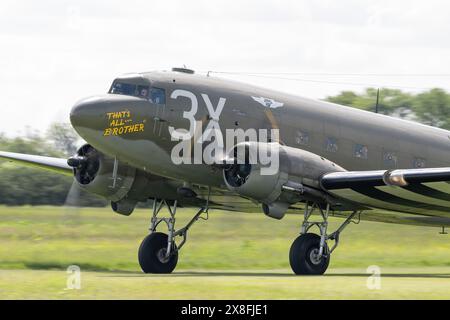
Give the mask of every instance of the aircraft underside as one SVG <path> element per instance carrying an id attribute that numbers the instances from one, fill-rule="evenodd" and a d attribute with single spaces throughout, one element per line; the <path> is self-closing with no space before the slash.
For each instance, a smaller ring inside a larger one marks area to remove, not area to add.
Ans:
<path id="1" fill-rule="evenodd" d="M 366 206 L 358 215 L 358 219 L 365 221 L 369 221 L 408 225 L 444 227 L 450 227 L 450 213 L 443 211 L 434 211 L 424 207 L 419 208 L 393 204 L 378 200 L 373 200 L 355 191 L 349 190 L 343 190 L 343 192 L 332 192 L 336 195 L 351 202 L 359 203 Z M 250 212 L 248 213 L 262 212 L 261 205 L 249 200 L 231 193 L 227 190 L 212 190 L 210 197 L 209 207 L 212 209 L 224 210 L 234 212 Z M 207 192 L 197 189 L 199 197 L 194 201 L 190 200 L 186 202 L 180 201 L 181 205 L 187 207 L 195 207 L 202 206 L 205 202 L 207 198 Z M 287 214 L 298 214 L 302 215 L 305 207 L 305 203 L 298 203 L 288 207 Z M 424 199 L 433 205 L 433 198 L 414 194 L 409 198 L 399 198 L 403 201 L 417 201 Z M 351 214 L 351 211 L 344 211 L 336 210 L 331 212 L 331 216 L 346 218 Z M 398 196 L 405 196 L 405 192 L 399 190 Z M 390 195 L 393 190 L 389 188 L 379 188 L 382 190 L 388 189 Z M 374 207 L 367 206 L 370 202 Z"/>

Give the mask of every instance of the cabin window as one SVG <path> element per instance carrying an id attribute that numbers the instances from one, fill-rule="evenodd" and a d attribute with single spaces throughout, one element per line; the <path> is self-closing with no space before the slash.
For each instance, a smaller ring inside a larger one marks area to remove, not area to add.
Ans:
<path id="1" fill-rule="evenodd" d="M 367 159 L 368 157 L 368 147 L 364 145 L 359 144 L 355 144 L 354 149 L 354 157 L 356 158 L 363 159 Z"/>
<path id="2" fill-rule="evenodd" d="M 422 158 L 414 158 L 413 163 L 413 167 L 416 168 L 424 168 L 426 165 L 426 160 Z"/>
<path id="3" fill-rule="evenodd" d="M 384 152 L 383 157 L 384 165 L 387 167 L 393 167 L 393 168 L 397 167 L 398 158 L 396 154 L 396 153 L 388 151 L 386 152 Z"/>
<path id="4" fill-rule="evenodd" d="M 153 86 L 150 90 L 150 100 L 152 103 L 159 104 L 165 104 L 165 90 L 163 89 L 157 88 L 153 88 Z"/>
<path id="5" fill-rule="evenodd" d="M 335 153 L 339 150 L 338 149 L 337 139 L 332 137 L 328 137 L 326 140 L 325 147 L 326 151 Z"/>
<path id="6" fill-rule="evenodd" d="M 300 145 L 309 145 L 309 134 L 306 132 L 301 131 L 297 131 L 295 139 L 295 142 Z"/>

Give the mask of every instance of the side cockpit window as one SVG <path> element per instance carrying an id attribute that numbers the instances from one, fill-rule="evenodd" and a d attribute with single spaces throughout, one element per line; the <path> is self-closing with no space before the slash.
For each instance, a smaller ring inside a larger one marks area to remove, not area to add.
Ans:
<path id="1" fill-rule="evenodd" d="M 157 88 L 153 88 L 153 86 L 150 90 L 150 96 L 149 98 L 150 102 L 157 104 L 165 104 L 165 90 L 163 89 Z"/>

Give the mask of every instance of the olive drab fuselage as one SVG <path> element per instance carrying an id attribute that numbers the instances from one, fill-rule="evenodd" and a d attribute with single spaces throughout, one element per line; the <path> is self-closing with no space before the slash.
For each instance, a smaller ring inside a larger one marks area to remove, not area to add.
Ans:
<path id="1" fill-rule="evenodd" d="M 416 123 L 322 101 L 318 101 L 223 79 L 181 72 L 150 72 L 122 76 L 114 80 L 110 93 L 84 99 L 78 102 L 71 111 L 71 122 L 78 133 L 89 143 L 100 151 L 136 169 L 176 181 L 223 190 L 227 189 L 221 168 L 203 162 L 175 163 L 172 153 L 179 143 L 183 134 L 205 133 L 207 129 L 218 130 L 226 137 L 226 130 L 267 130 L 269 141 L 304 150 L 324 158 L 349 171 L 406 168 L 422 168 L 445 167 L 450 165 L 450 132 Z M 279 130 L 278 136 L 270 136 L 273 129 Z M 232 148 L 223 141 L 225 150 Z M 131 87 L 131 94 L 124 94 Z M 117 87 L 121 94 L 114 91 Z"/>

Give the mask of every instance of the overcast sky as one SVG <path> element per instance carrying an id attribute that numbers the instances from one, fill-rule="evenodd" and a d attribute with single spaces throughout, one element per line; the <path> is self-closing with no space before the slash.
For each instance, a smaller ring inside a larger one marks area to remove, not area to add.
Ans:
<path id="1" fill-rule="evenodd" d="M 450 90 L 450 1 L 375 0 L 245 1 L 194 1 L 148 0 L 104 1 L 82 0 L 73 1 L 49 0 L 32 1 L 2 0 L 0 6 L 0 131 L 11 135 L 24 134 L 26 125 L 43 131 L 52 121 L 66 122 L 71 107 L 79 98 L 107 91 L 114 77 L 122 73 L 164 69 L 184 65 L 199 71 L 290 72 L 307 73 L 296 76 L 298 81 L 242 76 L 220 75 L 318 99 L 345 90 L 362 91 L 365 85 L 399 86 L 408 91 L 418 91 L 437 86 Z M 341 76 L 348 74 L 389 74 L 385 77 L 373 76 Z M 338 73 L 325 76 L 319 73 Z"/>

